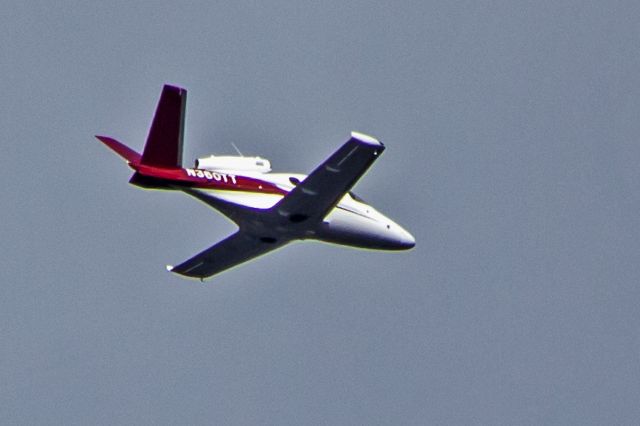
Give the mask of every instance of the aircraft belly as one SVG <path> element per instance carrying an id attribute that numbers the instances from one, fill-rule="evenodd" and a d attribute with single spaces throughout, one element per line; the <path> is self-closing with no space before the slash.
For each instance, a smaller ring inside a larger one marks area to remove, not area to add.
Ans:
<path id="1" fill-rule="evenodd" d="M 205 190 L 206 193 L 211 196 L 224 201 L 248 207 L 260 209 L 269 209 L 279 201 L 281 200 L 283 196 L 279 194 L 234 191 L 216 190 Z"/>

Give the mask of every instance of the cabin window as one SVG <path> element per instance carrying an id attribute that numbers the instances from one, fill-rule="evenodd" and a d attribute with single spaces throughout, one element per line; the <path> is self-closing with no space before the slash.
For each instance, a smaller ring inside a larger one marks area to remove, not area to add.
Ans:
<path id="1" fill-rule="evenodd" d="M 264 166 L 264 162 L 262 161 L 256 161 L 256 165 L 259 166 Z"/>

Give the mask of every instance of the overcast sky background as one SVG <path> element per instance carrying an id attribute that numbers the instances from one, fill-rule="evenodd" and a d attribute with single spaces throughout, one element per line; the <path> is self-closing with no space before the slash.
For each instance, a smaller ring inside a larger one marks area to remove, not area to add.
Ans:
<path id="1" fill-rule="evenodd" d="M 8 2 L 0 16 L 0 176 L 3 182 L 0 222 L 0 424 L 639 424 L 640 412 L 640 4 L 636 1 L 552 1 L 345 2 L 341 1 L 207 2 Z M 232 141 L 246 154 L 268 157 L 276 171 L 309 172 L 357 130 L 379 137 L 388 148 L 355 189 L 358 194 L 416 235 L 416 249 L 402 253 L 360 251 L 317 243 L 298 243 L 219 276 L 204 285 L 168 274 L 163 265 L 179 263 L 235 230 L 223 216 L 185 195 L 137 189 L 127 183 L 131 170 L 92 136 L 105 133 L 141 150 L 162 86 L 167 82 L 188 88 L 184 160 L 189 165 L 197 155 L 233 153 Z"/>

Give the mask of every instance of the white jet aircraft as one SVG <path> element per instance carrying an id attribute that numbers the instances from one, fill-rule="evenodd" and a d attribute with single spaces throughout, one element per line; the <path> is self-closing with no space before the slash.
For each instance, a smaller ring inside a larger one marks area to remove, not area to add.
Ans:
<path id="1" fill-rule="evenodd" d="M 198 199 L 224 214 L 239 226 L 237 232 L 177 266 L 166 266 L 169 271 L 185 276 L 202 280 L 283 246 L 291 241 L 309 239 L 368 249 L 403 250 L 413 248 L 416 242 L 410 233 L 349 191 L 386 147 L 373 137 L 354 132 L 346 143 L 307 176 L 289 173 L 272 173 L 269 161 L 259 157 L 229 156 L 211 156 L 197 159 L 193 168 L 182 168 L 182 153 L 186 89 L 165 85 L 162 92 L 142 155 L 112 138 L 104 136 L 95 136 L 124 158 L 135 172 L 129 182 L 142 188 L 182 191 Z"/>

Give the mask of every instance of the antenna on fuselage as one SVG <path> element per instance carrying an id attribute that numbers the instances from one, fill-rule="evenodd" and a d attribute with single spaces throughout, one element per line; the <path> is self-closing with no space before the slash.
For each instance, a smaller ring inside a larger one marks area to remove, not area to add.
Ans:
<path id="1" fill-rule="evenodd" d="M 244 156 L 234 142 L 231 142 L 231 144 L 238 154 L 242 157 L 244 157 Z"/>

